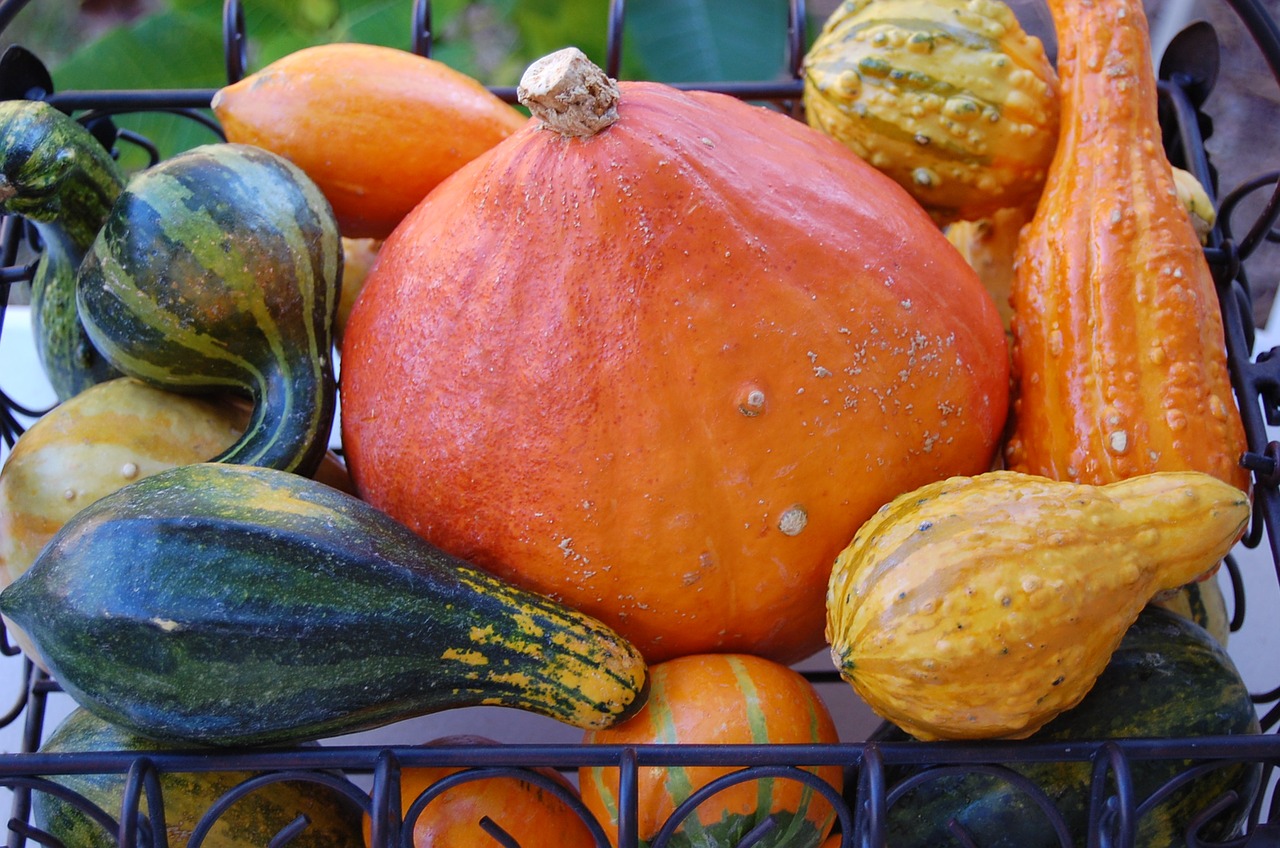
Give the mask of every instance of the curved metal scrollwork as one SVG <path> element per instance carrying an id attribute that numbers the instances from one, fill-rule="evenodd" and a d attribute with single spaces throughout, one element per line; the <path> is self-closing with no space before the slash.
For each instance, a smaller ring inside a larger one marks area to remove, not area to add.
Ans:
<path id="1" fill-rule="evenodd" d="M 673 811 L 649 844 L 650 848 L 668 848 L 682 827 L 706 801 L 718 794 L 740 784 L 766 780 L 786 780 L 799 783 L 825 798 L 839 814 L 839 821 L 846 827 L 852 827 L 852 818 L 839 791 L 817 775 L 805 768 L 789 765 L 752 765 L 718 776 L 689 794 Z M 778 823 L 772 816 L 767 815 L 738 842 L 737 848 L 751 848 L 772 832 Z"/>

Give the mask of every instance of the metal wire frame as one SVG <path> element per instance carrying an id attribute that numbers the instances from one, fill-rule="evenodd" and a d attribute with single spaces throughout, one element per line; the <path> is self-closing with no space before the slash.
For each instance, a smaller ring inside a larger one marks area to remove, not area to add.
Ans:
<path id="1" fill-rule="evenodd" d="M 982 774 L 1003 780 L 1038 807 L 1059 844 L 1071 847 L 1075 838 L 1061 811 L 1036 783 L 1009 767 L 1010 762 L 1082 763 L 1092 772 L 1089 845 L 1131 846 L 1141 817 L 1172 793 L 1211 770 L 1242 762 L 1274 764 L 1280 755 L 1280 739 L 1269 735 L 1262 739 L 1235 737 L 1198 739 L 1191 754 L 1197 762 L 1145 799 L 1134 796 L 1131 769 L 1143 761 L 1186 760 L 1190 750 L 1179 740 L 1131 739 L 1052 743 L 846 743 L 831 745 L 596 745 L 592 746 L 481 744 L 402 747 L 344 746 L 252 751 L 97 752 L 73 754 L 38 753 L 0 758 L 0 786 L 54 793 L 117 835 L 120 847 L 166 848 L 162 775 L 230 771 L 252 774 L 211 804 L 197 822 L 188 845 L 198 848 L 216 823 L 243 797 L 277 781 L 306 781 L 325 784 L 370 816 L 374 846 L 411 848 L 414 823 L 442 793 L 465 782 L 512 776 L 550 791 L 587 824 L 600 847 L 610 844 L 599 824 L 573 794 L 534 769 L 617 768 L 620 777 L 619 848 L 637 848 L 636 822 L 640 771 L 649 768 L 721 767 L 728 771 L 680 804 L 649 845 L 664 848 L 694 807 L 726 789 L 751 781 L 792 780 L 808 786 L 830 807 L 846 846 L 883 846 L 889 809 L 923 783 L 949 776 Z M 104 810 L 56 783 L 59 776 L 75 774 L 121 775 L 125 780 L 120 810 Z M 431 785 L 405 808 L 401 806 L 399 781 L 404 769 L 445 766 L 462 770 Z M 1187 844 L 1207 848 L 1247 845 L 1253 833 L 1271 833 L 1255 826 L 1244 836 L 1220 843 L 1207 842 L 1198 835 L 1199 826 L 1241 799 L 1218 798 L 1188 823 Z M 839 766 L 848 776 L 844 793 L 814 775 L 813 768 Z M 15 817 L 12 835 L 50 845 L 48 835 L 35 834 L 25 817 Z M 749 848 L 770 833 L 767 819 L 744 837 L 738 848 Z M 520 834 L 508 834 L 489 824 L 496 845 L 518 846 Z M 306 821 L 288 823 L 275 840 L 283 844 L 305 829 Z M 904 767 L 926 768 L 892 785 L 888 773 Z M 950 829 L 960 845 L 979 844 L 954 822 Z M 372 782 L 367 791 L 355 783 L 361 778 Z"/>
<path id="2" fill-rule="evenodd" d="M 1061 814 L 1034 784 L 1008 767 L 1011 762 L 1089 762 L 1093 773 L 1089 845 L 1132 845 L 1137 820 L 1163 797 L 1204 772 L 1236 762 L 1260 763 L 1270 772 L 1280 760 L 1280 738 L 1275 735 L 1187 740 L 1104 740 L 1051 745 L 1018 743 L 850 744 L 811 746 L 562 746 L 513 745 L 424 748 L 333 747 L 272 752 L 37 754 L 47 695 L 59 687 L 27 659 L 22 660 L 28 686 L 6 718 L 25 717 L 23 755 L 0 758 L 0 785 L 15 790 L 9 845 L 52 841 L 29 824 L 31 791 L 50 792 L 68 798 L 116 833 L 121 847 L 166 845 L 160 777 L 167 772 L 241 770 L 262 772 L 211 806 L 201 824 L 195 845 L 237 798 L 275 780 L 302 779 L 328 781 L 371 814 L 375 846 L 410 846 L 413 822 L 447 786 L 498 775 L 530 776 L 534 767 L 568 770 L 594 765 L 619 769 L 619 848 L 637 847 L 639 770 L 652 766 L 717 766 L 734 768 L 677 811 L 658 840 L 668 839 L 697 802 L 749 779 L 790 779 L 809 783 L 832 803 L 845 846 L 883 846 L 888 809 L 916 785 L 951 774 L 990 774 L 1012 783 L 1040 806 L 1062 845 L 1070 844 Z M 1267 540 L 1280 573 L 1280 445 L 1267 439 L 1266 426 L 1280 424 L 1280 353 L 1266 350 L 1250 361 L 1254 338 L 1245 263 L 1261 243 L 1280 240 L 1274 226 L 1280 215 L 1280 171 L 1259 176 L 1225 193 L 1206 254 L 1217 282 L 1235 388 L 1250 447 L 1243 461 L 1255 476 L 1255 514 L 1245 543 L 1254 547 Z M 206 113 L 214 89 L 54 92 L 29 92 L 88 122 L 132 111 L 162 111 L 198 121 L 220 135 L 219 127 Z M 1174 68 L 1160 80 L 1160 92 L 1180 160 L 1212 194 L 1217 190 L 1201 132 L 1205 81 Z M 806 20 L 803 0 L 789 0 L 787 80 L 682 82 L 675 87 L 718 91 L 745 99 L 767 101 L 798 116 Z M 102 811 L 52 782 L 49 777 L 72 773 L 126 774 L 124 803 L 119 811 Z M 1247 27 L 1276 77 L 1280 81 L 1280 30 L 1257 0 L 1227 0 Z M 241 0 L 225 0 L 223 21 L 227 82 L 240 79 L 246 69 L 248 40 Z M 1194 760 L 1197 764 L 1145 799 L 1133 797 L 1132 763 L 1149 759 Z M 445 784 L 435 785 L 404 810 L 398 788 L 402 769 L 430 764 L 468 768 Z M 14 265 L 17 245 L 24 238 L 39 247 L 22 223 L 6 218 L 0 231 L 0 286 L 30 278 L 32 267 Z M 1251 810 L 1246 834 L 1219 846 L 1280 845 L 1280 810 L 1264 809 L 1261 794 Z M 625 1 L 612 0 L 609 9 L 606 71 L 617 77 L 622 63 Z M 429 56 L 432 39 L 430 0 L 415 0 L 410 24 L 412 50 Z M 1270 189 L 1272 194 L 1262 213 L 1235 239 L 1233 215 L 1247 196 Z M 1239 799 L 1225 798 L 1215 801 L 1190 823 L 1186 844 L 1210 848 L 1198 835 L 1199 825 Z M 838 764 L 846 775 L 846 792 L 836 793 L 804 768 Z M 31 418 L 40 415 L 2 398 L 5 439 L 22 431 L 12 412 Z M 1233 629 L 1240 627 L 1245 601 L 1232 561 L 1227 562 L 1235 590 Z M 0 3 L 1 32 L 30 0 L 6 0 Z M 890 769 L 912 765 L 929 769 L 891 786 Z M 496 845 L 518 846 L 519 835 L 490 830 Z M 288 825 L 272 844 L 287 844 L 306 823 Z M 741 842 L 745 848 L 767 837 L 767 822 Z M 977 845 L 957 823 L 950 828 L 959 845 Z M 1260 704 L 1280 700 L 1280 686 L 1254 697 Z M 1280 720 L 1280 705 L 1262 718 L 1267 729 Z M 597 823 L 580 807 L 599 843 L 606 844 Z M 147 141 L 117 131 L 116 140 L 147 146 Z M 514 89 L 494 88 L 499 97 L 514 102 Z M 358 788 L 353 777 L 372 781 L 369 791 Z M 0 330 L 5 299 L 0 298 Z M 16 653 L 5 641 L 4 654 Z"/>

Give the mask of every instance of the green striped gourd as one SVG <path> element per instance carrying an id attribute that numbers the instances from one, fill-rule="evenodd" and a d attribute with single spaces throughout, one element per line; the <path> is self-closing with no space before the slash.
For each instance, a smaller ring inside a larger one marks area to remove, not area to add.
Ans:
<path id="1" fill-rule="evenodd" d="M 81 124 L 43 101 L 0 100 L 0 213 L 22 216 L 34 226 L 43 245 L 31 284 L 31 305 L 37 357 L 57 397 L 64 400 L 97 383 L 120 374 L 93 346 L 78 319 L 75 300 L 75 273 L 126 181 L 112 157 Z"/>
<path id="2" fill-rule="evenodd" d="M 1057 77 L 1038 39 L 1026 33 L 1011 9 L 999 0 L 844 0 L 828 19 L 805 57 L 803 99 L 809 124 L 840 141 L 907 189 L 940 223 L 981 218 L 1002 208 L 1033 204 L 1042 187 L 1056 145 L 1058 121 Z"/>
<path id="3" fill-rule="evenodd" d="M 80 704 L 113 723 L 151 738 L 214 745 L 287 743 L 347 733 L 447 708 L 493 704 L 538 712 L 579 727 L 606 726 L 638 710 L 647 689 L 647 667 L 635 647 L 595 619 L 498 579 L 430 546 L 405 526 L 350 495 L 289 472 L 250 466 L 202 463 L 168 469 L 114 492 L 85 508 L 60 529 L 27 572 L 0 593 L 0 610 L 25 630 L 63 688 Z"/>
<path id="4" fill-rule="evenodd" d="M 254 413 L 243 437 L 216 461 L 266 466 L 311 475 L 324 455 L 337 401 L 331 346 L 342 272 L 342 251 L 336 221 L 327 201 L 302 171 L 278 155 L 246 145 L 210 144 L 174 156 L 130 179 L 79 269 L 76 299 L 91 340 L 121 371 L 160 387 L 180 391 L 239 391 L 254 399 Z"/>
<path id="5" fill-rule="evenodd" d="M 186 848 L 198 827 L 207 828 L 200 844 L 206 848 L 262 848 L 300 816 L 306 817 L 306 826 L 287 844 L 300 848 L 363 848 L 362 809 L 355 800 L 328 784 L 299 778 L 270 780 L 238 798 L 215 822 L 203 822 L 208 809 L 245 781 L 264 777 L 262 772 L 234 771 L 165 772 L 159 776 L 168 848 Z M 41 754 L 75 754 L 81 757 L 94 752 L 135 752 L 142 756 L 181 748 L 139 736 L 102 720 L 81 707 L 70 712 L 39 749 Z M 104 827 L 77 805 L 49 792 L 37 791 L 31 796 L 34 825 L 57 839 L 66 848 L 116 848 L 119 834 Z M 128 775 L 124 773 L 74 774 L 47 775 L 50 780 L 77 793 L 116 820 L 121 813 Z M 140 800 L 140 810 L 145 816 L 148 806 L 145 795 Z"/>
<path id="6" fill-rule="evenodd" d="M 1031 743 L 1091 742 L 1127 738 L 1171 738 L 1189 740 L 1209 736 L 1253 735 L 1260 731 L 1256 709 L 1239 672 L 1222 645 L 1199 626 L 1168 610 L 1149 606 L 1130 627 L 1095 686 L 1076 707 L 1060 715 L 1028 739 Z M 895 848 L 946 848 L 970 843 L 990 848 L 1059 848 L 1064 844 L 1094 844 L 1088 837 L 1092 763 L 1088 761 L 1026 761 L 1007 764 L 1046 793 L 1069 829 L 1071 841 L 1063 843 L 1033 799 L 1006 780 L 980 773 L 942 776 L 922 783 L 890 805 L 886 822 L 887 843 Z M 1234 844 L 1261 784 L 1261 762 L 1224 762 L 1222 767 L 1203 772 L 1154 804 L 1136 822 L 1135 848 Z M 1135 804 L 1142 804 L 1152 793 L 1197 763 L 1185 759 L 1137 758 L 1129 760 Z M 886 721 L 870 738 L 879 743 L 910 742 L 910 737 Z M 1203 823 L 1194 841 L 1187 836 L 1188 827 L 1206 810 L 1223 799 L 1229 803 Z M 891 784 L 920 770 L 900 769 L 888 775 Z M 951 823 L 961 826 L 974 842 L 960 843 Z"/>
<path id="7" fill-rule="evenodd" d="M 1232 617 L 1228 610 L 1227 601 L 1216 575 L 1209 579 L 1193 582 L 1168 595 L 1154 600 L 1153 604 L 1180 615 L 1202 627 L 1222 645 L 1227 646 L 1230 637 Z"/>
<path id="8" fill-rule="evenodd" d="M 136 480 L 172 466 L 204 461 L 228 448 L 241 435 L 244 413 L 225 399 L 194 397 L 156 389 L 132 378 L 122 377 L 91 386 L 54 407 L 21 435 L 0 471 L 0 587 L 6 586 L 28 569 L 44 546 L 66 521 L 91 502 Z M 8 622 L 8 634 L 36 663 L 43 663 L 23 632 Z"/>

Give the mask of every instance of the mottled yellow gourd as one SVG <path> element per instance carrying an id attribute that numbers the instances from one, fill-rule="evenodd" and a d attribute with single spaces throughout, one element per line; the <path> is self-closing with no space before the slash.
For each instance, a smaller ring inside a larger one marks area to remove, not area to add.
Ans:
<path id="1" fill-rule="evenodd" d="M 866 522 L 835 562 L 827 597 L 827 636 L 838 671 L 877 714 L 920 739 L 1023 738 L 1075 704 L 1088 692 L 1139 612 L 1155 595 L 1185 584 L 1212 570 L 1242 534 L 1251 510 L 1247 494 L 1202 472 L 1160 472 L 1096 487 L 1002 470 L 939 481 L 898 497 Z"/>
<path id="2" fill-rule="evenodd" d="M 1057 77 L 1039 39 L 1025 32 L 1012 10 L 999 0 L 844 0 L 826 21 L 805 58 L 803 97 L 808 124 L 835 138 L 908 190 L 941 223 L 982 217 L 1004 207 L 1033 204 L 1042 187 L 1056 145 L 1058 130 Z"/>

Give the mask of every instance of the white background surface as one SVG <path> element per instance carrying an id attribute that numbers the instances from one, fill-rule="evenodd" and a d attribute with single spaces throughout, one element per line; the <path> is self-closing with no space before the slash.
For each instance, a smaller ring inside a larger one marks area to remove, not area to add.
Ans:
<path id="1" fill-rule="evenodd" d="M 345 736 L 326 744 L 415 744 L 446 734 L 465 733 L 483 735 L 503 742 L 570 743 L 580 741 L 581 731 L 554 721 L 498 707 L 452 711 L 407 721 L 377 730 Z M 1252 691 L 1264 691 L 1280 685 L 1280 669 L 1275 660 L 1278 650 L 1280 590 L 1265 542 L 1262 550 L 1236 550 L 1248 593 L 1248 605 L 1244 628 L 1230 638 L 1229 649 Z M 0 386 L 22 405 L 37 408 L 48 405 L 54 399 L 35 360 L 26 308 L 10 306 L 0 336 Z M 862 741 L 879 722 L 844 683 L 822 685 L 822 693 L 837 720 L 843 741 Z M 21 659 L 0 659 L 0 714 L 19 696 Z M 67 695 L 55 694 L 49 697 L 49 713 L 44 727 L 50 731 L 73 706 Z M 19 722 L 0 730 L 0 753 L 20 751 L 22 726 Z M 1267 350 L 1280 342 L 1280 332 L 1259 330 L 1255 350 Z M 803 665 L 830 671 L 830 660 L 821 654 Z M 1230 585 L 1223 584 L 1230 599 Z"/>

